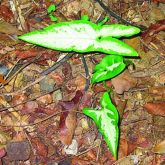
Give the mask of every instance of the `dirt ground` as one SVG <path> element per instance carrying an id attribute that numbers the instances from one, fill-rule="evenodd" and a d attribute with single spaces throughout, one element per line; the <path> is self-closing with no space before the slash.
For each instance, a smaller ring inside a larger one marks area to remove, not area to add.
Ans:
<path id="1" fill-rule="evenodd" d="M 104 5 L 100 5 L 100 0 L 1 0 L 0 3 L 0 160 L 2 165 L 109 165 L 165 165 L 165 41 L 165 0 L 101 0 Z M 106 55 L 98 52 L 85 54 L 57 51 L 30 44 L 17 39 L 17 36 L 37 29 L 41 29 L 53 23 L 50 18 L 47 9 L 52 4 L 56 5 L 56 11 L 51 14 L 58 18 L 57 22 L 61 22 L 74 20 L 78 20 L 84 15 L 88 15 L 91 21 L 95 23 L 99 23 L 107 16 L 111 19 L 105 24 L 129 24 L 141 28 L 141 33 L 133 37 L 123 38 L 123 41 L 135 49 L 140 56 L 136 58 L 129 58 L 131 64 L 126 68 L 124 72 L 114 78 L 103 83 L 91 84 L 90 79 L 92 76 L 94 66 Z M 114 159 L 97 127 L 93 121 L 82 113 L 82 108 L 87 107 L 100 108 L 100 98 L 107 89 L 111 90 L 110 95 L 113 103 L 117 108 L 120 116 L 119 123 L 120 135 L 118 149 L 118 160 Z"/>

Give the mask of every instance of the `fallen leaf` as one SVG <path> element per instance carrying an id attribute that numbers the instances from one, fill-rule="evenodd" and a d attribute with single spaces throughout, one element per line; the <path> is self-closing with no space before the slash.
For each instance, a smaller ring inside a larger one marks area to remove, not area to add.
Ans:
<path id="1" fill-rule="evenodd" d="M 149 113 L 155 115 L 164 116 L 165 118 L 165 102 L 151 103 L 150 101 L 148 104 L 147 102 L 144 106 L 144 107 L 147 111 Z"/>
<path id="2" fill-rule="evenodd" d="M 154 152 L 160 154 L 165 154 L 165 140 L 163 140 L 163 141 L 155 145 L 155 147 L 153 149 Z"/>
<path id="3" fill-rule="evenodd" d="M 106 91 L 106 89 L 104 85 L 102 84 L 104 83 L 96 83 L 98 84 L 94 84 L 92 88 L 92 89 L 95 93 L 104 92 Z M 106 82 L 106 86 L 109 88 L 113 87 L 112 86 L 112 84 L 110 80 L 106 81 L 104 82 Z"/>
<path id="4" fill-rule="evenodd" d="M 154 24 L 151 25 L 147 30 L 142 33 L 141 37 L 145 40 L 146 40 L 146 38 L 151 36 L 154 35 L 154 34 L 159 32 L 165 30 L 165 19 L 158 21 Z"/>
<path id="5" fill-rule="evenodd" d="M 38 109 L 38 105 L 36 101 L 27 101 L 29 102 L 25 103 L 21 111 L 23 114 L 29 114 L 34 112 L 37 107 Z"/>
<path id="6" fill-rule="evenodd" d="M 48 105 L 48 104 L 52 103 L 52 96 L 50 94 L 46 94 L 46 95 L 40 97 L 36 100 L 41 104 Z"/>
<path id="7" fill-rule="evenodd" d="M 83 76 L 79 74 L 77 77 L 76 75 L 75 84 L 77 86 L 77 90 L 84 90 L 86 82 L 85 76 L 84 78 Z"/>
<path id="8" fill-rule="evenodd" d="M 116 77 L 111 80 L 113 86 L 114 86 L 116 93 L 121 94 L 123 94 L 124 91 L 127 91 L 132 88 L 136 86 L 137 80 L 136 78 L 132 77 L 128 70 L 125 70 L 125 71 Z"/>
<path id="9" fill-rule="evenodd" d="M 8 35 L 12 34 L 16 34 L 19 35 L 22 33 L 18 30 L 19 29 L 14 26 L 6 22 L 1 20 L 0 23 L 0 33 L 10 34 Z"/>
<path id="10" fill-rule="evenodd" d="M 71 79 L 73 77 L 72 73 L 72 69 L 70 64 L 68 62 L 64 62 L 62 65 L 62 69 L 63 77 L 65 77 L 65 79 Z"/>
<path id="11" fill-rule="evenodd" d="M 20 94 L 20 92 L 18 95 L 14 95 L 12 101 L 12 105 L 14 105 L 21 104 L 15 108 L 19 109 L 17 110 L 22 110 L 22 109 L 24 105 L 22 104 L 21 103 L 25 101 L 26 99 L 27 101 L 27 96 L 23 93 Z"/>
<path id="12" fill-rule="evenodd" d="M 85 107 L 90 107 L 92 103 L 92 98 L 91 100 L 92 94 L 91 92 L 85 92 L 79 105 L 79 108 L 80 110 L 84 108 Z"/>
<path id="13" fill-rule="evenodd" d="M 2 16 L 5 21 L 10 21 L 14 16 L 12 12 L 9 7 L 1 4 L 0 7 L 0 15 L 2 19 Z"/>
<path id="14" fill-rule="evenodd" d="M 43 157 L 47 157 L 48 153 L 48 147 L 44 144 L 46 143 L 44 143 L 38 138 L 35 138 L 31 139 L 32 144 L 36 150 L 36 151 L 38 155 Z"/>
<path id="15" fill-rule="evenodd" d="M 59 129 L 60 135 L 60 139 L 62 142 L 62 143 L 66 145 L 70 145 L 72 141 L 73 135 L 75 131 L 77 121 L 76 120 L 76 113 L 71 111 L 77 110 L 77 105 L 82 97 L 83 95 L 81 91 L 77 91 L 74 97 L 71 101 L 60 101 L 59 104 L 62 108 L 63 113 L 61 113 L 60 120 L 59 128 L 60 130 Z"/>
<path id="16" fill-rule="evenodd" d="M 54 51 L 54 52 L 50 50 L 44 50 L 35 48 L 31 48 L 31 49 L 23 51 L 22 50 L 20 51 L 21 50 L 16 50 L 15 53 L 17 57 L 17 58 L 22 59 L 32 60 L 31 59 L 32 57 L 36 57 L 38 54 L 38 56 L 40 55 L 39 59 L 38 59 L 34 62 L 41 65 L 48 65 L 48 64 L 46 60 L 58 61 L 57 60 L 57 56 L 55 56 L 59 53 L 56 51 Z"/>
<path id="17" fill-rule="evenodd" d="M 153 0 L 153 2 L 157 4 L 158 3 L 165 3 L 165 0 Z"/>
<path id="18" fill-rule="evenodd" d="M 4 157 L 6 155 L 6 151 L 5 148 L 1 148 L 0 151 L 0 159 Z"/>
<path id="19" fill-rule="evenodd" d="M 21 142 L 12 142 L 8 144 L 6 150 L 7 150 L 7 154 L 8 158 L 12 161 L 24 161 L 28 159 L 30 155 L 30 145 L 28 141 L 23 141 Z"/>
<path id="20" fill-rule="evenodd" d="M 23 80 L 24 76 L 22 72 L 18 74 L 17 75 L 15 82 L 15 86 L 16 88 L 20 88 L 22 86 L 23 82 Z"/>
<path id="21" fill-rule="evenodd" d="M 11 139 L 9 135 L 6 133 L 2 131 L 0 131 L 0 145 L 6 145 L 10 140 Z"/>
<path id="22" fill-rule="evenodd" d="M 0 83 L 5 84 L 6 82 L 6 80 L 4 80 L 4 76 L 2 75 L 0 75 Z"/>
<path id="23" fill-rule="evenodd" d="M 122 139 L 121 137 L 119 144 L 119 159 L 120 159 L 127 156 L 128 155 L 132 152 L 134 151 L 134 149 L 138 146 L 135 144 L 133 144 L 126 140 L 127 139 Z"/>

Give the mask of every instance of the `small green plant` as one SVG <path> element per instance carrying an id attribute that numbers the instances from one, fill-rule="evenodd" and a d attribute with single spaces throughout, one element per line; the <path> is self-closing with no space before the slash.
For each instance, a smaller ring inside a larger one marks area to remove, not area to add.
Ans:
<path id="1" fill-rule="evenodd" d="M 90 22 L 88 16 L 83 16 L 81 20 L 76 20 L 68 22 L 62 22 L 55 24 L 53 24 L 43 29 L 30 32 L 18 37 L 18 38 L 27 42 L 48 48 L 56 50 L 65 51 L 72 51 L 80 53 L 95 52 L 101 52 L 109 55 L 104 57 L 100 63 L 96 65 L 94 69 L 94 73 L 92 77 L 92 84 L 104 81 L 116 76 L 122 72 L 125 69 L 126 65 L 124 61 L 123 56 L 138 56 L 138 53 L 134 49 L 118 39 L 118 38 L 123 37 L 129 37 L 139 33 L 140 29 L 136 27 L 118 24 L 106 25 L 102 25 L 106 22 L 107 18 L 98 24 Z M 115 158 L 117 158 L 117 153 L 119 133 L 118 122 L 118 118 L 119 118 L 117 110 L 111 101 L 109 97 L 108 92 L 105 92 L 102 97 L 101 102 L 102 110 L 95 110 L 88 108 L 84 108 L 83 111 L 84 114 L 92 118 L 96 124 L 100 132 L 103 136 L 110 150 Z M 50 13 L 56 9 L 54 5 L 51 5 L 48 9 L 48 13 L 52 21 L 58 20 Z"/>

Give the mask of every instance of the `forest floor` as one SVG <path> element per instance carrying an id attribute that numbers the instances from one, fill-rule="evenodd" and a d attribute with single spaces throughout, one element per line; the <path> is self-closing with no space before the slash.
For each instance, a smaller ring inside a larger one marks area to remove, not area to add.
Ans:
<path id="1" fill-rule="evenodd" d="M 101 7 L 97 0 L 22 0 L 2 0 L 0 3 L 0 154 L 1 164 L 6 165 L 71 165 L 165 165 L 165 41 L 165 0 L 148 0 L 144 1 L 138 0 L 104 0 L 102 1 L 108 8 Z M 104 83 L 98 83 L 92 86 L 88 81 L 92 76 L 94 66 L 106 55 L 102 53 L 92 53 L 84 54 L 63 52 L 48 49 L 27 43 L 17 39 L 17 36 L 21 35 L 30 31 L 43 28 L 53 23 L 50 19 L 47 10 L 51 4 L 55 4 L 57 8 L 53 14 L 58 18 L 57 22 L 61 22 L 73 20 L 78 20 L 84 15 L 88 15 L 91 21 L 97 23 L 104 19 L 105 15 L 111 19 L 105 24 L 125 23 L 124 21 L 131 22 L 132 26 L 137 26 L 141 28 L 141 33 L 135 36 L 122 40 L 135 49 L 138 53 L 140 57 L 134 58 L 129 58 L 132 62 L 123 73 Z M 118 160 L 114 159 L 97 127 L 93 121 L 82 113 L 82 108 L 87 107 L 100 108 L 100 98 L 107 89 L 111 90 L 110 95 L 113 103 L 117 108 L 120 116 L 119 127 L 120 133 L 118 149 Z M 122 18 L 115 18 L 110 10 L 111 10 Z M 49 69 L 53 66 L 56 66 L 51 70 Z"/>

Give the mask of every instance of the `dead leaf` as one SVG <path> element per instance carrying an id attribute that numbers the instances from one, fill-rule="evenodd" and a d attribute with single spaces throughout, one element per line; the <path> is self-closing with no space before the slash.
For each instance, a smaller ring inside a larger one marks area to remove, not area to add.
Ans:
<path id="1" fill-rule="evenodd" d="M 126 70 L 118 76 L 112 79 L 111 81 L 113 86 L 114 86 L 116 93 L 121 94 L 123 94 L 124 91 L 127 91 L 132 88 L 136 86 L 137 82 L 137 79 L 131 76 L 131 75 L 128 70 Z"/>
<path id="2" fill-rule="evenodd" d="M 27 96 L 23 93 L 15 95 L 14 94 L 12 101 L 12 105 L 14 105 L 21 104 L 15 108 L 19 109 L 17 110 L 22 110 L 23 106 L 24 105 L 20 103 L 25 102 L 23 101 L 27 100 Z"/>
<path id="3" fill-rule="evenodd" d="M 2 75 L 0 75 L 0 83 L 5 84 L 6 82 L 6 80 L 4 80 L 4 76 Z"/>
<path id="4" fill-rule="evenodd" d="M 3 17 L 4 20 L 6 21 L 10 21 L 14 16 L 12 12 L 9 7 L 1 4 L 0 7 L 0 16 Z"/>
<path id="5" fill-rule="evenodd" d="M 149 113 L 155 115 L 164 116 L 165 118 L 165 102 L 154 103 L 148 102 L 150 103 L 146 103 L 144 106 L 144 107 L 147 111 Z"/>
<path id="6" fill-rule="evenodd" d="M 77 90 L 84 90 L 86 82 L 85 76 L 84 78 L 83 76 L 79 74 L 77 77 L 76 75 L 75 84 L 77 86 Z"/>
<path id="7" fill-rule="evenodd" d="M 29 101 L 26 103 L 25 104 L 22 109 L 21 112 L 24 114 L 29 114 L 34 112 L 36 108 L 37 110 L 38 106 L 38 105 L 36 101 Z"/>
<path id="8" fill-rule="evenodd" d="M 68 145 L 70 145 L 72 141 L 73 135 L 75 131 L 77 121 L 76 120 L 76 113 L 71 111 L 77 110 L 77 105 L 82 97 L 82 95 L 83 95 L 81 91 L 77 91 L 74 98 L 70 101 L 60 101 L 59 104 L 62 108 L 63 112 L 62 114 L 61 112 L 60 121 L 59 127 L 60 131 L 60 140 L 61 140 L 63 144 Z"/>
<path id="9" fill-rule="evenodd" d="M 0 33 L 10 34 L 8 35 L 13 34 L 19 35 L 22 33 L 14 26 L 13 26 L 10 24 L 6 22 L 1 20 L 0 23 Z"/>
<path id="10" fill-rule="evenodd" d="M 153 2 L 157 4 L 158 3 L 165 3 L 165 0 L 153 0 Z"/>
<path id="11" fill-rule="evenodd" d="M 0 151 L 0 159 L 6 155 L 6 151 L 5 148 L 1 148 Z"/>
<path id="12" fill-rule="evenodd" d="M 121 158 L 126 156 L 130 154 L 130 153 L 134 151 L 134 149 L 138 146 L 135 144 L 131 143 L 125 139 L 122 139 L 121 137 L 119 144 L 119 150 L 118 154 L 119 152 L 118 157 L 120 160 Z"/>
<path id="13" fill-rule="evenodd" d="M 140 41 L 139 37 L 134 37 L 130 39 L 126 39 L 124 40 L 126 44 L 127 44 L 132 47 L 136 50 L 139 50 L 140 46 Z"/>
<path id="14" fill-rule="evenodd" d="M 165 30 L 165 19 L 158 21 L 154 24 L 151 25 L 147 30 L 143 32 L 141 36 L 143 39 L 143 40 L 147 40 L 145 39 L 153 35 L 154 35 L 154 34 L 159 32 Z"/>
<path id="15" fill-rule="evenodd" d="M 160 154 L 165 154 L 165 140 L 163 140 L 163 141 L 155 145 L 155 147 L 153 149 L 154 152 Z"/>
<path id="16" fill-rule="evenodd" d="M 7 154 L 8 158 L 12 161 L 22 161 L 20 160 L 24 161 L 28 159 L 30 155 L 30 145 L 28 141 L 23 141 L 21 142 L 12 142 L 8 144 L 6 150 L 7 150 Z"/>
<path id="17" fill-rule="evenodd" d="M 46 104 L 47 105 L 51 103 L 52 103 L 52 96 L 50 94 L 46 94 L 46 95 L 40 97 L 36 100 L 41 104 L 45 104 L 44 105 Z"/>
<path id="18" fill-rule="evenodd" d="M 2 131 L 0 131 L 0 145 L 6 145 L 11 139 L 9 135 L 9 134 L 6 133 Z"/>
<path id="19" fill-rule="evenodd" d="M 48 153 L 48 147 L 38 138 L 34 138 L 32 139 L 31 140 L 32 144 L 36 150 L 36 151 L 38 155 L 43 157 L 47 157 Z"/>
<path id="20" fill-rule="evenodd" d="M 148 90 L 150 94 L 163 95 L 165 95 L 165 87 L 163 86 L 159 86 L 161 87 L 150 87 Z"/>
<path id="21" fill-rule="evenodd" d="M 98 83 L 94 85 L 93 86 L 92 88 L 95 93 L 103 92 L 107 91 L 106 90 L 103 84 L 103 83 Z M 112 84 L 110 80 L 108 81 L 104 81 L 106 82 L 106 86 L 109 88 L 113 87 L 112 86 Z"/>
<path id="22" fill-rule="evenodd" d="M 92 101 L 91 96 L 92 98 L 92 92 L 85 92 L 83 96 L 80 104 L 79 105 L 79 109 L 81 110 L 86 107 L 91 107 Z"/>

